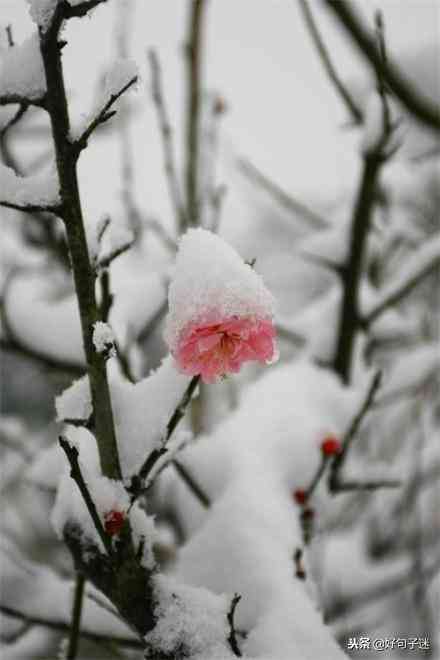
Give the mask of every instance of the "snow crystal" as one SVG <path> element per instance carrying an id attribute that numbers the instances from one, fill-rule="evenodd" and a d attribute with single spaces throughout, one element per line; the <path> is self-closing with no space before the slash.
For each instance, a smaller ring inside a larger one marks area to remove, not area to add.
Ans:
<path id="1" fill-rule="evenodd" d="M 73 382 L 71 386 L 62 392 L 56 399 L 55 404 L 57 416 L 57 421 L 61 422 L 65 420 L 85 420 L 89 419 L 92 413 L 92 405 L 90 388 L 88 376 L 85 376 Z"/>
<path id="2" fill-rule="evenodd" d="M 102 353 L 110 353 L 110 355 L 114 353 L 114 345 L 115 339 L 113 331 L 110 326 L 106 323 L 101 321 L 96 321 L 93 326 L 93 343 L 97 352 Z"/>
<path id="3" fill-rule="evenodd" d="M 0 192 L 2 201 L 6 201 L 14 204 L 23 205 L 42 205 L 40 206 L 54 205 L 60 202 L 58 177 L 54 168 L 48 171 L 25 177 L 17 176 L 12 168 L 0 164 Z"/>
<path id="4" fill-rule="evenodd" d="M 32 100 L 37 100 L 42 98 L 46 92 L 46 82 L 44 69 L 40 51 L 38 34 L 36 32 L 21 44 L 10 48 L 2 54 L 0 65 L 0 96 L 17 95 Z"/>
<path id="5" fill-rule="evenodd" d="M 44 33 L 49 27 L 58 2 L 58 0 L 27 0 L 29 7 L 29 11 L 32 19 L 41 29 Z"/>
<path id="6" fill-rule="evenodd" d="M 121 467 L 124 477 L 128 478 L 138 471 L 146 458 L 152 450 L 158 447 L 164 435 L 168 421 L 181 399 L 190 381 L 188 377 L 179 374 L 174 367 L 172 359 L 169 355 L 157 370 L 152 372 L 143 380 L 135 384 L 127 382 L 119 382 L 111 383 L 111 389 L 113 408 Z"/>
<path id="7" fill-rule="evenodd" d="M 204 660 L 208 657 L 212 660 L 227 660 L 234 657 L 227 642 L 229 631 L 227 620 L 227 615 L 230 605 L 226 596 L 217 596 L 202 588 L 196 588 L 180 584 L 173 578 L 162 574 L 154 578 L 155 586 L 155 593 L 158 603 L 156 610 L 158 620 L 154 629 L 145 636 L 147 647 L 151 645 L 156 651 L 160 649 L 161 653 L 173 655 L 179 653 L 191 660 Z"/>
<path id="8" fill-rule="evenodd" d="M 209 231 L 201 229 L 191 229 L 181 239 L 175 267 L 174 275 L 169 291 L 169 312 L 165 334 L 167 342 L 172 352 L 176 349 L 181 333 L 190 322 L 198 322 L 211 321 L 213 316 L 222 319 L 234 316 L 264 319 L 271 318 L 273 314 L 274 299 L 264 285 L 261 278 L 252 267 L 244 263 L 241 257 L 224 241 Z"/>

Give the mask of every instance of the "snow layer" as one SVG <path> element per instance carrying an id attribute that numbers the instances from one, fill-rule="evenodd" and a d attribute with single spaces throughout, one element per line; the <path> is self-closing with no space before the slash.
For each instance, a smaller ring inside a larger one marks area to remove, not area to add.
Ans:
<path id="1" fill-rule="evenodd" d="M 74 382 L 56 398 L 55 404 L 57 416 L 57 421 L 61 422 L 65 420 L 88 420 L 92 413 L 92 405 L 90 388 L 88 376 L 84 376 Z"/>
<path id="2" fill-rule="evenodd" d="M 151 451 L 159 446 L 164 435 L 167 424 L 172 414 L 179 403 L 190 381 L 189 377 L 183 376 L 176 371 L 171 357 L 167 356 L 157 370 L 152 372 L 144 379 L 135 385 L 128 382 L 111 382 L 112 401 L 122 473 L 125 478 L 129 478 L 140 469 L 141 465 Z"/>
<path id="3" fill-rule="evenodd" d="M 52 18 L 59 0 L 27 0 L 29 7 L 29 12 L 33 21 L 45 32 L 50 25 Z"/>
<path id="4" fill-rule="evenodd" d="M 174 274 L 169 291 L 169 308 L 165 336 L 171 351 L 175 350 L 181 333 L 189 322 L 210 322 L 214 318 L 221 320 L 232 316 L 266 318 L 272 318 L 274 303 L 273 297 L 265 287 L 261 278 L 252 267 L 244 263 L 241 257 L 224 241 L 209 231 L 201 229 L 192 229 L 187 232 L 180 241 Z"/>
<path id="5" fill-rule="evenodd" d="M 90 432 L 83 428 L 68 427 L 68 442 L 79 451 L 79 463 L 81 471 L 102 522 L 104 524 L 105 514 L 112 510 L 127 511 L 129 504 L 129 497 L 121 482 L 102 477 L 98 452 L 95 438 Z M 66 459 L 65 466 L 65 474 L 61 477 L 57 493 L 56 500 L 51 517 L 52 524 L 58 536 L 62 539 L 65 526 L 67 522 L 75 522 L 81 529 L 85 538 L 92 540 L 104 551 L 102 543 L 76 483 L 70 476 L 70 466 Z"/>
<path id="6" fill-rule="evenodd" d="M 0 602 L 31 617 L 37 614 L 41 619 L 69 624 L 71 620 L 71 610 L 73 599 L 73 581 L 65 579 L 43 566 L 24 559 L 17 548 L 3 538 L 0 549 L 0 558 L 2 569 L 2 588 L 0 592 Z M 86 596 L 83 606 L 83 616 L 81 626 L 84 631 L 126 639 L 135 639 L 134 635 L 119 617 L 112 615 L 108 610 L 101 607 L 92 600 Z M 33 648 L 33 653 L 22 655 L 18 653 L 15 657 L 20 660 L 26 657 L 33 657 L 37 650 Z M 47 644 L 38 657 L 47 657 Z M 103 602 L 106 598 L 100 594 L 100 598 Z M 93 589 L 89 585 L 87 593 Z"/>
<path id="7" fill-rule="evenodd" d="M 40 206 L 54 205 L 60 202 L 58 177 L 54 167 L 48 171 L 25 177 L 17 176 L 13 170 L 0 163 L 0 190 L 1 200 L 20 205 L 42 205 Z"/>
<path id="8" fill-rule="evenodd" d="M 158 601 L 156 612 L 158 616 L 158 621 L 153 631 L 146 635 L 145 640 L 156 652 L 160 651 L 171 655 L 177 651 L 190 660 L 229 660 L 235 657 L 232 653 L 227 643 L 229 632 L 227 621 L 227 615 L 229 608 L 227 597 L 215 595 L 202 588 L 196 588 L 180 584 L 174 578 L 164 575 L 160 575 L 155 578 L 155 595 Z"/>
<path id="9" fill-rule="evenodd" d="M 93 326 L 93 343 L 95 348 L 97 352 L 102 353 L 114 350 L 114 346 L 115 338 L 112 328 L 106 323 L 101 321 L 97 321 Z"/>
<path id="10" fill-rule="evenodd" d="M 185 582 L 221 593 L 243 595 L 236 613 L 237 627 L 249 633 L 242 650 L 251 657 L 265 657 L 278 660 L 294 659 L 339 658 L 343 656 L 310 599 L 310 578 L 305 583 L 295 578 L 293 553 L 302 543 L 297 507 L 292 500 L 292 490 L 307 487 L 321 459 L 319 446 L 324 434 L 331 432 L 341 436 L 348 426 L 362 399 L 362 393 L 342 387 L 335 376 L 304 361 L 273 368 L 246 391 L 238 409 L 211 434 L 185 451 L 182 459 L 214 502 L 207 516 L 195 508 L 184 485 L 178 484 L 171 473 L 165 474 L 162 495 L 168 503 L 173 502 L 184 522 L 189 539 L 178 557 L 176 575 Z"/>
<path id="11" fill-rule="evenodd" d="M 38 34 L 36 32 L 21 44 L 9 49 L 2 54 L 0 65 L 0 96 L 17 95 L 34 101 L 42 98 L 46 91 L 46 83 L 44 69 L 40 51 Z"/>

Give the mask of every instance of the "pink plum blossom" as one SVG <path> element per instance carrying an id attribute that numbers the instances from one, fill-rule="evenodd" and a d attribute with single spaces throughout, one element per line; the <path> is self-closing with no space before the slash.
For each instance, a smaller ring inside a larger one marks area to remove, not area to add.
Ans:
<path id="1" fill-rule="evenodd" d="M 181 335 L 174 356 L 181 371 L 189 376 L 200 375 L 204 383 L 212 383 L 229 373 L 237 373 L 244 362 L 253 361 L 267 363 L 276 360 L 275 329 L 271 320 L 267 319 L 243 318 L 232 316 L 217 322 L 204 323 L 190 322 Z"/>

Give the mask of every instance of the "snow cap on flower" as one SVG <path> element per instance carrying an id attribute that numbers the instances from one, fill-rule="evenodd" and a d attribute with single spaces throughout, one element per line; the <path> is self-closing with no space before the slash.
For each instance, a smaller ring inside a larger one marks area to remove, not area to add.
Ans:
<path id="1" fill-rule="evenodd" d="M 201 229 L 191 229 L 181 239 L 174 274 L 169 291 L 169 311 L 165 334 L 166 341 L 181 371 L 189 375 L 200 374 L 204 382 L 214 382 L 219 376 L 239 370 L 243 362 L 254 360 L 271 363 L 276 358 L 275 331 L 272 320 L 274 301 L 259 275 L 224 241 L 209 231 Z"/>

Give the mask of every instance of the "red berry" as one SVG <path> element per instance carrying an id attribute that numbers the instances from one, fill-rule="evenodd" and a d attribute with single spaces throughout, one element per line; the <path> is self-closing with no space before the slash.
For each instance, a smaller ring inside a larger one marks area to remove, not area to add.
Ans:
<path id="1" fill-rule="evenodd" d="M 104 515 L 105 529 L 106 533 L 112 536 L 119 534 L 124 523 L 125 517 L 124 512 L 116 510 L 112 510 Z"/>
<path id="2" fill-rule="evenodd" d="M 307 499 L 307 492 L 302 489 L 298 489 L 294 491 L 293 496 L 295 500 L 298 505 L 304 505 Z"/>
<path id="3" fill-rule="evenodd" d="M 341 449 L 341 444 L 339 440 L 333 436 L 328 436 L 321 442 L 321 450 L 324 456 L 332 456 L 340 453 Z"/>

